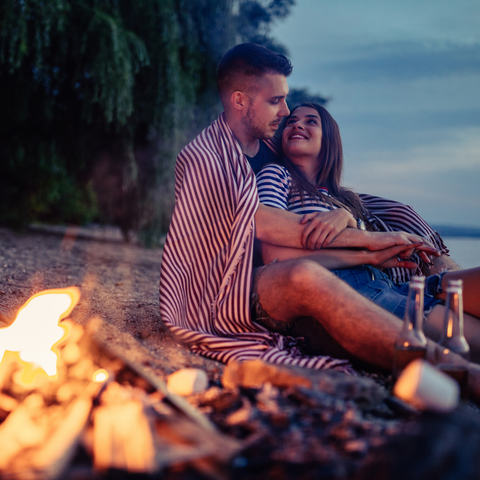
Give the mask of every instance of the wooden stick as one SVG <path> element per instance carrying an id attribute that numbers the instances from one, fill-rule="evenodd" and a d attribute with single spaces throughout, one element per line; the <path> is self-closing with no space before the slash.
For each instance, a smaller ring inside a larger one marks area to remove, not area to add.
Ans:
<path id="1" fill-rule="evenodd" d="M 87 424 L 92 407 L 92 399 L 88 396 L 82 396 L 73 401 L 67 408 L 64 419 L 42 447 L 35 452 L 32 461 L 32 467 L 36 470 L 42 472 L 41 478 L 47 480 L 54 480 L 59 478 L 64 471 L 75 452 L 76 447 Z"/>
<path id="2" fill-rule="evenodd" d="M 150 353 L 136 340 L 130 335 L 119 330 L 99 317 L 94 317 L 87 325 L 86 332 L 103 348 L 120 359 L 135 372 L 146 380 L 163 395 L 167 401 L 206 430 L 212 432 L 217 432 L 217 429 L 213 423 L 197 409 L 190 404 L 183 398 L 171 392 L 167 389 L 166 383 L 139 362 L 134 361 L 118 350 L 112 347 L 112 338 L 114 338 L 118 344 L 122 344 L 125 349 L 134 349 L 143 353 L 144 357 L 151 357 Z"/>
<path id="3" fill-rule="evenodd" d="M 168 400 L 171 404 L 207 431 L 213 432 L 217 432 L 217 428 L 215 426 L 206 416 L 193 406 L 185 399 L 169 391 L 165 382 L 150 372 L 141 365 L 133 362 L 128 362 L 129 366 L 140 375 L 143 377 L 164 396 L 164 400 Z"/>

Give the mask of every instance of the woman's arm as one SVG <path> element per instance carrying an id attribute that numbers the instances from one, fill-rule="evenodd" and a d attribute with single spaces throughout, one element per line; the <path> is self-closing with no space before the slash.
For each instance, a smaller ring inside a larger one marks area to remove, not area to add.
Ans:
<path id="1" fill-rule="evenodd" d="M 416 243 L 420 243 L 423 239 L 415 235 L 402 232 L 368 232 L 349 227 L 356 223 L 351 214 L 345 210 L 339 209 L 308 214 L 301 216 L 288 211 L 288 198 L 291 187 L 291 179 L 289 173 L 284 167 L 277 165 L 270 165 L 263 168 L 257 176 L 257 184 L 260 201 L 266 204 L 260 204 L 255 216 L 256 231 L 254 236 L 263 242 L 274 245 L 297 248 L 306 248 L 313 250 L 327 246 L 335 248 L 347 248 L 356 247 L 371 250 L 381 250 L 393 246 Z M 424 242 L 420 249 L 434 254 L 435 250 L 428 243 Z"/>
<path id="2" fill-rule="evenodd" d="M 360 265 L 370 265 L 378 267 L 387 268 L 400 267 L 413 269 L 417 268 L 417 264 L 406 260 L 400 260 L 399 257 L 412 248 L 417 248 L 422 244 L 406 244 L 393 246 L 380 250 L 373 251 L 363 250 L 355 250 L 343 248 L 333 249 L 323 249 L 313 252 L 309 250 L 285 247 L 262 243 L 261 247 L 262 257 L 265 264 L 269 263 L 275 260 L 281 261 L 300 258 L 304 258 L 312 260 L 330 270 L 335 269 L 347 268 Z"/>

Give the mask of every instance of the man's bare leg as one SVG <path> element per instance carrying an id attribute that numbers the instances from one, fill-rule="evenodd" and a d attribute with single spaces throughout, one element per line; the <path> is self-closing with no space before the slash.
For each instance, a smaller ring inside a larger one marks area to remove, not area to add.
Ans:
<path id="1" fill-rule="evenodd" d="M 257 285 L 259 300 L 264 310 L 273 318 L 279 321 L 290 322 L 298 317 L 307 316 L 314 317 L 338 343 L 354 356 L 373 365 L 390 370 L 393 364 L 394 342 L 402 326 L 402 321 L 395 316 L 374 304 L 356 292 L 333 274 L 316 263 L 306 260 L 293 260 L 272 264 L 263 270 Z M 459 359 L 460 364 L 464 362 L 470 371 L 469 382 L 473 396 L 480 401 L 480 366 Z M 437 356 L 436 351 L 441 347 L 431 340 L 427 340 L 427 360 L 435 364 Z"/>
<path id="2" fill-rule="evenodd" d="M 393 346 L 402 324 L 401 320 L 368 300 L 356 292 L 333 274 L 316 263 L 308 260 L 293 260 L 272 264 L 263 270 L 258 282 L 259 300 L 264 310 L 275 320 L 289 322 L 298 317 L 307 316 L 315 318 L 334 339 L 352 355 L 375 366 L 391 370 L 393 362 Z"/>

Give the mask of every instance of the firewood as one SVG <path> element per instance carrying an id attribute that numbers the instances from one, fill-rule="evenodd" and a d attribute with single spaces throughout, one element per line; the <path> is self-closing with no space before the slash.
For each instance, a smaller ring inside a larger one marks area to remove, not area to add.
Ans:
<path id="1" fill-rule="evenodd" d="M 3 393 L 0 393 L 0 409 L 6 412 L 10 412 L 15 409 L 18 405 L 19 402 L 14 398 L 10 396 Z"/>
<path id="2" fill-rule="evenodd" d="M 157 424 L 157 432 L 165 439 L 174 444 L 195 446 L 198 452 L 197 458 L 207 457 L 215 459 L 218 463 L 223 463 L 227 462 L 240 451 L 243 446 L 242 442 L 217 432 L 206 432 L 201 426 L 186 417 L 176 417 L 164 419 L 161 423 Z"/>
<path id="3" fill-rule="evenodd" d="M 119 358 L 135 372 L 146 380 L 164 396 L 172 405 L 201 426 L 207 431 L 216 432 L 217 430 L 213 423 L 204 415 L 190 404 L 183 398 L 170 392 L 167 388 L 166 383 L 162 380 L 150 369 L 146 367 L 140 362 L 135 361 L 126 354 L 133 350 L 142 351 L 146 357 L 149 352 L 143 347 L 130 335 L 120 331 L 100 318 L 94 317 L 88 324 L 86 328 L 86 333 L 105 349 L 110 352 L 115 356 Z M 112 346 L 112 339 L 115 339 L 116 344 L 122 344 L 122 349 Z"/>
<path id="4" fill-rule="evenodd" d="M 161 393 L 164 395 L 164 400 L 168 400 L 173 406 L 179 410 L 196 423 L 209 432 L 217 432 L 217 429 L 211 421 L 197 409 L 190 404 L 187 400 L 169 391 L 165 383 L 159 378 L 151 373 L 141 365 L 131 362 L 130 364 L 134 370 L 135 370 L 147 380 Z"/>
<path id="5" fill-rule="evenodd" d="M 1 447 L 0 464 L 0 472 L 4 472 L 9 469 L 16 456 L 25 449 L 35 447 L 39 445 L 46 439 L 48 432 L 48 415 L 45 414 L 46 410 L 42 397 L 38 392 L 27 397 L 6 419 L 0 426 L 0 443 Z"/>
<path id="6" fill-rule="evenodd" d="M 95 410 L 94 419 L 93 446 L 95 468 L 99 470 L 105 470 L 112 468 L 138 473 L 154 473 L 158 468 L 155 459 L 155 452 L 154 441 L 150 423 L 145 414 L 142 402 L 135 400 L 129 400 L 125 402 L 121 399 L 122 403 L 115 405 L 100 406 Z"/>
<path id="7" fill-rule="evenodd" d="M 42 472 L 38 478 L 48 480 L 53 480 L 57 479 L 61 476 L 75 452 L 76 447 L 81 438 L 81 435 L 87 424 L 90 414 L 92 406 L 92 399 L 88 394 L 75 400 L 67 407 L 63 420 L 40 449 L 37 449 L 32 459 L 32 467 L 35 472 Z"/>

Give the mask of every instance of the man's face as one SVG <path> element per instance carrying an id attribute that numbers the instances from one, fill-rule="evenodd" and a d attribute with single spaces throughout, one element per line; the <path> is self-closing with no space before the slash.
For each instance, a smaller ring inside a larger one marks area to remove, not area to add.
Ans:
<path id="1" fill-rule="evenodd" d="M 288 86 L 286 77 L 280 74 L 266 74 L 259 80 L 258 85 L 259 91 L 253 96 L 248 96 L 249 102 L 246 114 L 242 117 L 242 122 L 246 129 L 246 133 L 255 138 L 262 139 L 267 139 L 273 137 L 283 117 L 287 116 L 290 113 L 286 103 L 286 97 L 288 93 Z"/>

